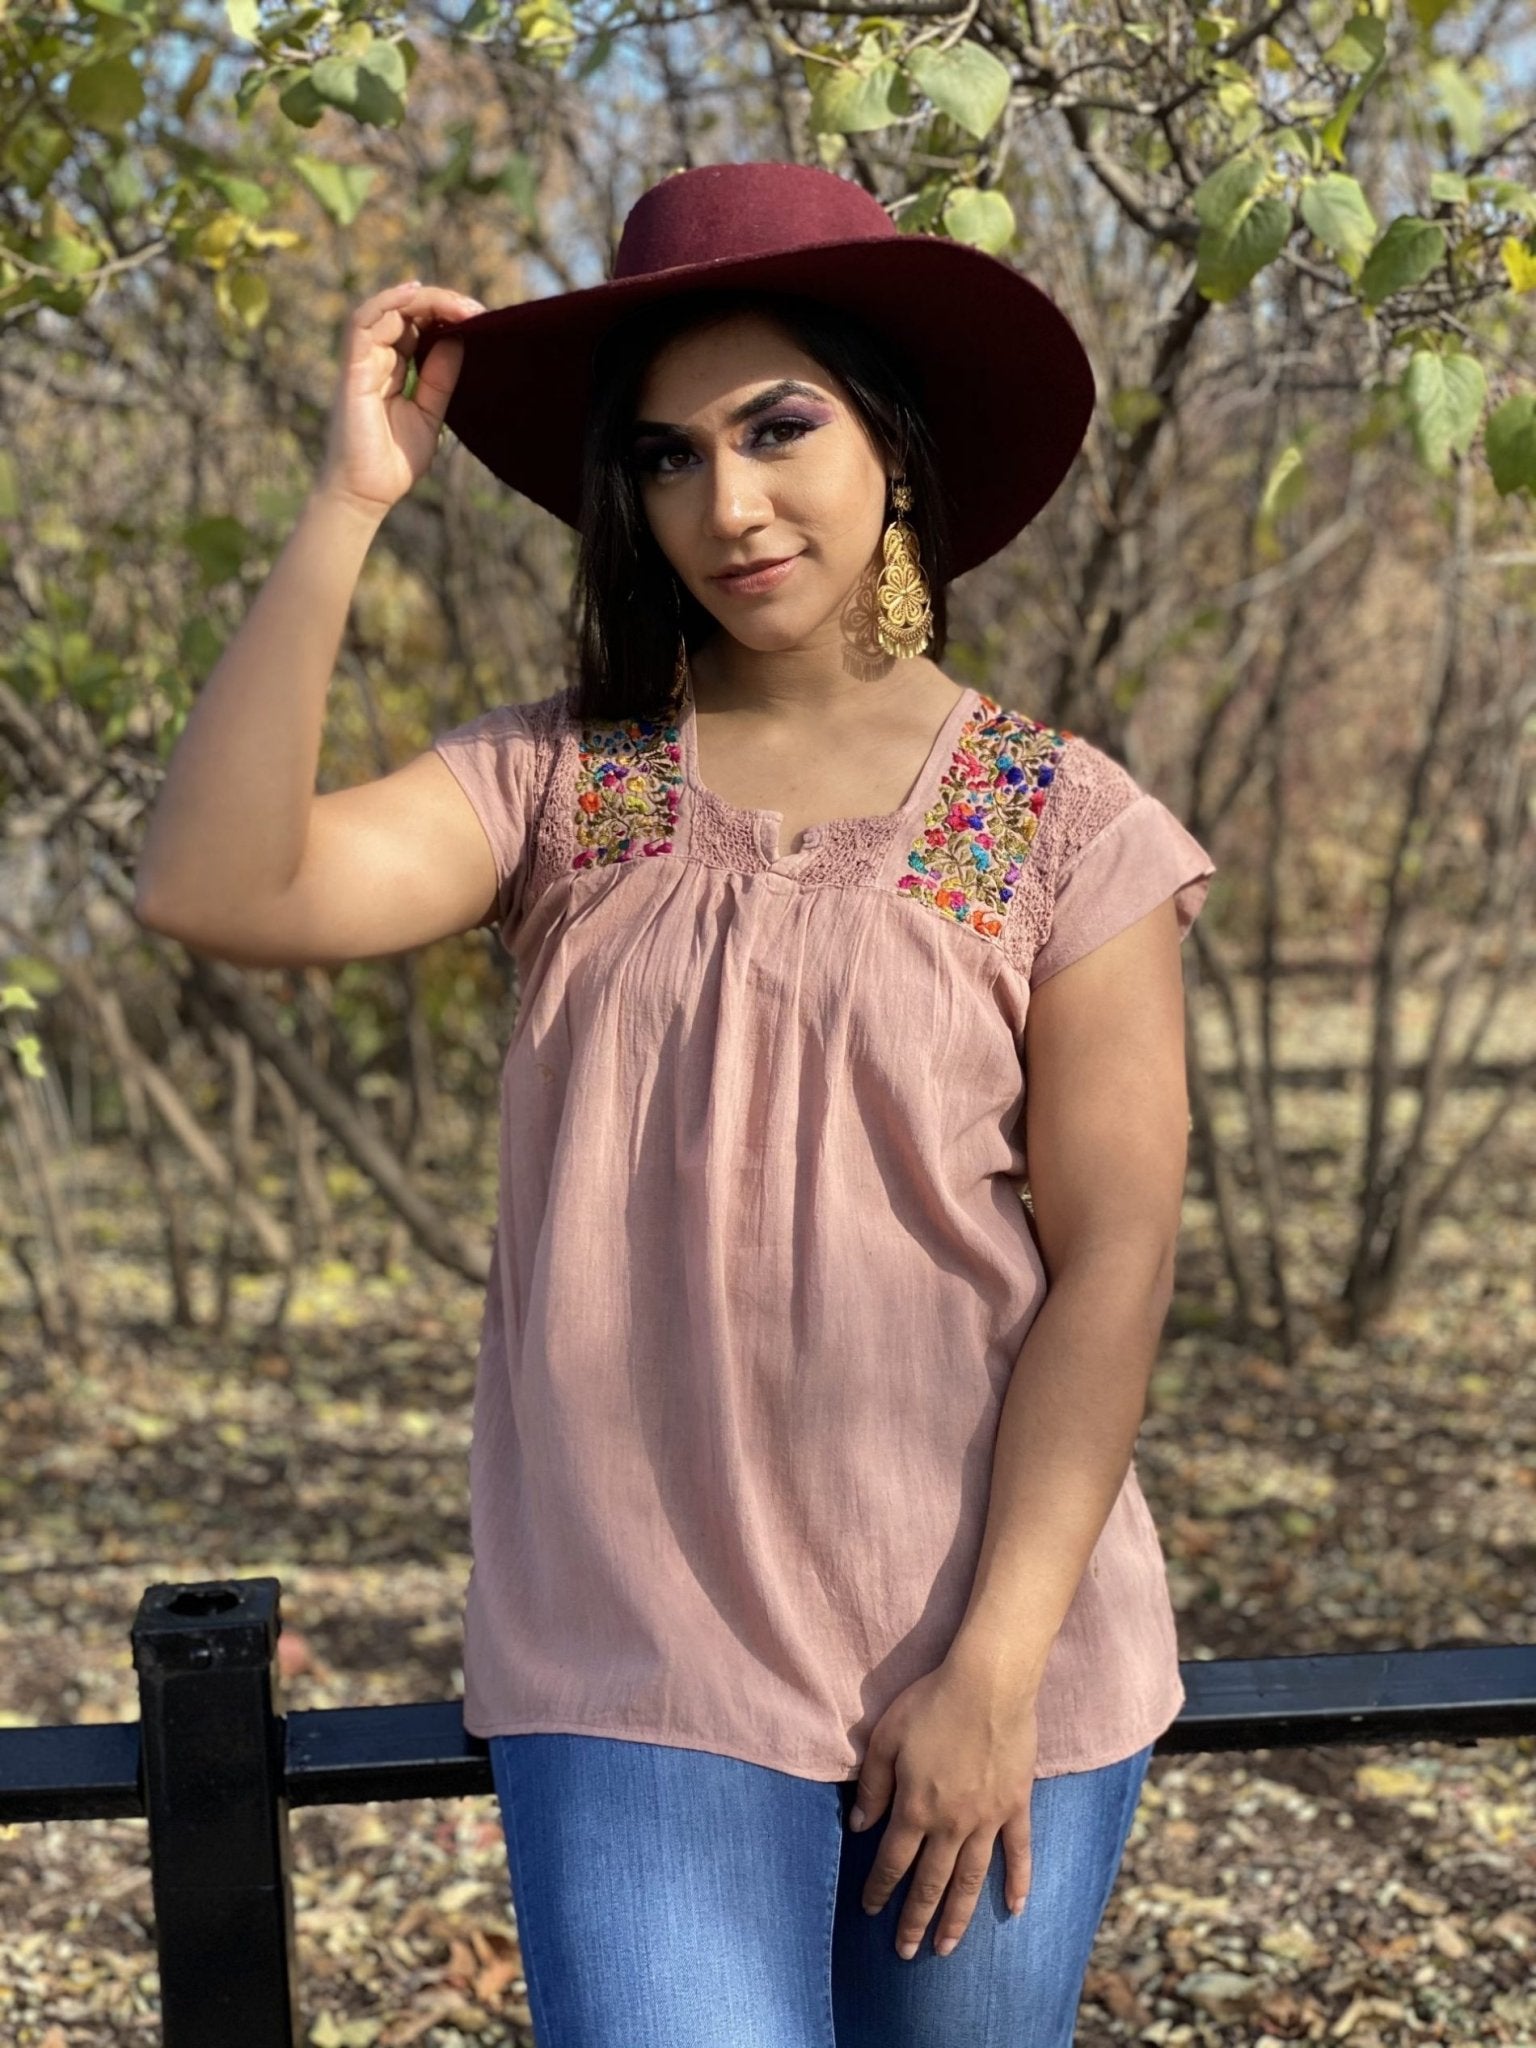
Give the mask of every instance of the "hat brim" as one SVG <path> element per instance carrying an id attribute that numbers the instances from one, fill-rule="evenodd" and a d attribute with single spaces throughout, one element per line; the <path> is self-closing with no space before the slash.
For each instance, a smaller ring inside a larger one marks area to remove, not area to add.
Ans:
<path id="1" fill-rule="evenodd" d="M 418 365 L 444 333 L 462 339 L 465 354 L 446 413 L 446 425 L 494 475 L 575 528 L 580 523 L 581 449 L 596 344 L 616 319 L 641 303 L 736 283 L 796 292 L 849 309 L 906 350 L 920 376 L 920 398 L 951 503 L 953 577 L 991 557 L 1039 514 L 1064 479 L 1086 436 L 1096 398 L 1088 355 L 1070 322 L 1044 291 L 1005 262 L 965 244 L 930 235 L 898 234 L 690 264 L 488 310 L 461 322 L 425 324 L 417 351 Z"/>

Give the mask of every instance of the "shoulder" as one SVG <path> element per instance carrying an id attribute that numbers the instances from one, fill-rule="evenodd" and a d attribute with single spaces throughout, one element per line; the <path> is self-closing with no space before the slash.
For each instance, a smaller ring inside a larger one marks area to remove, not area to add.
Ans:
<path id="1" fill-rule="evenodd" d="M 496 818 L 503 832 L 515 825 L 520 836 L 542 813 L 559 770 L 568 691 L 562 690 L 542 699 L 507 701 L 493 705 L 464 722 L 434 736 L 432 746 L 482 813 Z"/>
<path id="2" fill-rule="evenodd" d="M 1042 721 L 1019 707 L 982 694 L 959 751 L 960 800 L 950 817 L 964 820 L 962 836 L 979 842 L 981 871 L 970 893 L 994 896 L 977 928 L 999 939 L 1004 956 L 1025 973 L 1051 932 L 1056 899 L 1088 846 L 1145 794 L 1124 764 L 1071 728 Z"/>
<path id="3" fill-rule="evenodd" d="M 1052 863 L 1064 853 L 1069 857 L 1109 821 L 1144 793 L 1123 763 L 1075 731 L 1037 719 L 1024 710 L 978 692 L 980 700 L 966 736 L 972 764 L 995 797 L 1011 800 L 1010 809 L 1027 812 L 1032 851 Z"/>
<path id="4" fill-rule="evenodd" d="M 555 740 L 563 723 L 571 691 L 567 687 L 543 699 L 506 701 L 493 705 L 460 724 L 435 734 L 433 744 L 438 747 L 476 742 L 497 742 L 514 747 L 521 743 L 536 744 Z"/>
<path id="5" fill-rule="evenodd" d="M 574 685 L 567 685 L 543 697 L 498 707 L 507 717 L 512 726 L 537 747 L 555 749 L 571 726 Z"/>

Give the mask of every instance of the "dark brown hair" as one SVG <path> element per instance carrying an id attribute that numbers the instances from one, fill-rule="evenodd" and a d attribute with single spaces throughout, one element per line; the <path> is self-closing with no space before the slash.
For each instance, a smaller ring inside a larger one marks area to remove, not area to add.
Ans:
<path id="1" fill-rule="evenodd" d="M 673 682 L 679 626 L 690 652 L 721 627 L 679 579 L 651 533 L 628 443 L 644 373 L 661 346 L 680 334 L 746 310 L 773 319 L 843 387 L 876 447 L 912 487 L 913 503 L 907 516 L 917 536 L 935 624 L 926 655 L 941 661 L 946 643 L 950 513 L 919 399 L 920 383 L 905 354 L 856 316 L 814 298 L 743 288 L 713 288 L 654 302 L 621 319 L 606 333 L 595 354 L 592 399 L 584 437 L 580 542 L 572 593 L 577 619 L 573 715 L 592 722 L 666 718 L 673 707 Z"/>

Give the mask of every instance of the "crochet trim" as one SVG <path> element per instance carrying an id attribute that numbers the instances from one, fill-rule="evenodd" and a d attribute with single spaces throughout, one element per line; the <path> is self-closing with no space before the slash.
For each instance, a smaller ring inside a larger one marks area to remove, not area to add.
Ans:
<path id="1" fill-rule="evenodd" d="M 895 891 L 996 944 L 1013 967 L 1025 973 L 1049 937 L 1057 895 L 1080 852 L 1141 791 L 1128 770 L 1077 734 L 1030 718 L 979 692 L 975 708 L 962 726 L 894 885 Z M 684 777 L 681 726 L 670 720 L 625 720 L 580 726 L 568 716 L 574 685 L 528 708 L 537 743 L 535 842 L 525 910 L 559 876 L 675 853 L 728 872 L 757 873 L 770 869 L 753 818 Z M 799 886 L 871 886 L 890 856 L 898 813 L 830 820 L 821 826 L 819 845 L 794 871 Z"/>

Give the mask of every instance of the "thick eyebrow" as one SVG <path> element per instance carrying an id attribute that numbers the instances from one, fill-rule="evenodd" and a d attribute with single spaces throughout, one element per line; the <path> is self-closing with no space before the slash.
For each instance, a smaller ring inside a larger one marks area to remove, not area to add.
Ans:
<path id="1" fill-rule="evenodd" d="M 826 403 L 825 395 L 805 383 L 792 379 L 783 379 L 765 389 L 734 409 L 727 417 L 727 425 L 737 425 L 768 409 L 786 397 L 799 396 Z M 687 438 L 687 430 L 671 423 L 637 419 L 631 426 L 631 438 L 636 440 L 648 436 L 678 435 Z"/>

